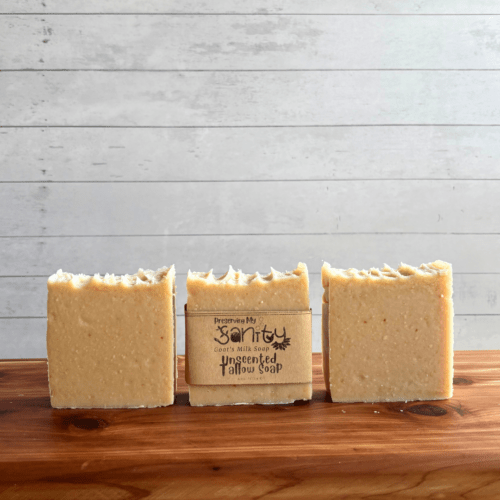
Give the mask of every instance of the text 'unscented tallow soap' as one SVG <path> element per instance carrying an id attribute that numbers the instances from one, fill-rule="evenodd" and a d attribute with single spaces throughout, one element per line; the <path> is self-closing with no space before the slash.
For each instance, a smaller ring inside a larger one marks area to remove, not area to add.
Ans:
<path id="1" fill-rule="evenodd" d="M 279 273 L 274 270 L 264 277 L 259 274 L 248 275 L 230 268 L 228 273 L 216 279 L 212 273 L 188 273 L 187 282 L 188 297 L 186 307 L 186 378 L 189 388 L 189 397 L 191 406 L 246 404 L 283 404 L 312 398 L 311 315 L 309 304 L 309 287 L 307 267 L 300 263 L 294 272 Z"/>
<path id="2" fill-rule="evenodd" d="M 164 406 L 173 404 L 177 373 L 175 345 L 176 335 L 175 310 L 175 268 L 162 268 L 156 271 L 139 270 L 137 274 L 121 276 L 108 275 L 100 276 L 75 275 L 59 271 L 48 279 L 48 303 L 47 344 L 51 405 L 56 408 L 127 408 Z"/>
<path id="3" fill-rule="evenodd" d="M 450 264 L 439 261 L 416 268 L 402 264 L 397 270 L 387 267 L 367 271 L 333 269 L 326 262 L 322 269 L 322 283 L 324 287 L 322 325 L 323 367 L 326 386 L 334 402 L 371 402 L 445 399 L 452 396 L 453 384 L 453 328 L 452 269 Z"/>

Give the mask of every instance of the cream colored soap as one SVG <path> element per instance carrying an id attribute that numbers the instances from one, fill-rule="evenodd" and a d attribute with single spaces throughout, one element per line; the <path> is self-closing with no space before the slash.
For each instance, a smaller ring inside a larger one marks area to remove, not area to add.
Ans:
<path id="1" fill-rule="evenodd" d="M 112 275 L 100 276 L 75 275 L 59 271 L 48 279 L 48 306 L 47 345 L 51 405 L 56 408 L 127 408 L 164 406 L 173 404 L 176 379 L 175 325 L 175 270 L 172 266 L 155 271 L 141 270 L 135 275 L 116 276 Z"/>
<path id="2" fill-rule="evenodd" d="M 452 396 L 453 384 L 453 328 L 452 269 L 450 264 L 439 261 L 416 268 L 402 264 L 397 270 L 389 267 L 367 271 L 333 269 L 326 263 L 322 267 L 323 301 L 323 362 L 325 382 L 334 402 L 372 402 L 446 399 Z"/>
<path id="3" fill-rule="evenodd" d="M 234 271 L 231 267 L 227 273 L 216 279 L 212 273 L 189 272 L 187 279 L 187 311 L 308 311 L 310 307 L 308 271 L 305 264 L 300 263 L 293 272 L 280 273 L 274 270 L 267 276 L 262 276 L 258 273 L 250 275 Z M 189 385 L 189 397 L 191 406 L 247 404 L 280 404 L 291 403 L 297 400 L 310 400 L 312 396 L 312 383 L 295 384 L 237 385 L 215 386 Z M 185 360 L 188 366 L 189 360 L 188 354 Z"/>

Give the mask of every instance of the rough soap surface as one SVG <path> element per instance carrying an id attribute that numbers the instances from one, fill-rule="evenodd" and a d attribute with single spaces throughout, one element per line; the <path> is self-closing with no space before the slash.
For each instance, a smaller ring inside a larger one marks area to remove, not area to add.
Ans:
<path id="1" fill-rule="evenodd" d="M 452 269 L 450 264 L 438 261 L 416 268 L 402 264 L 397 270 L 387 267 L 367 271 L 333 269 L 326 262 L 322 268 L 323 300 L 323 359 L 325 382 L 334 402 L 367 402 L 446 399 L 452 396 L 453 362 L 453 328 Z"/>
<path id="2" fill-rule="evenodd" d="M 228 311 L 247 310 L 258 311 L 309 310 L 309 286 L 307 266 L 300 262 L 294 271 L 283 273 L 273 270 L 267 275 L 263 276 L 258 273 L 249 275 L 235 270 L 230 266 L 229 271 L 217 279 L 212 272 L 188 272 L 187 287 L 188 292 L 187 305 L 188 311 Z M 312 396 L 312 383 L 300 384 L 239 385 L 231 386 L 189 386 L 190 405 L 195 406 L 245 404 L 280 404 L 291 403 L 297 400 L 309 400 Z M 190 363 L 187 356 L 186 363 Z"/>
<path id="3" fill-rule="evenodd" d="M 112 408 L 165 406 L 173 403 L 176 374 L 175 343 L 175 270 L 172 266 L 155 271 L 141 270 L 133 275 L 117 276 L 111 275 L 99 276 L 75 275 L 59 271 L 48 279 L 48 308 L 47 341 L 51 403 L 55 408 Z"/>

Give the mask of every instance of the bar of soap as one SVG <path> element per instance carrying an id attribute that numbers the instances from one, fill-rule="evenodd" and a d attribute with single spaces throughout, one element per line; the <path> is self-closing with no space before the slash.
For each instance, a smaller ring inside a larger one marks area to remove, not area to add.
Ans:
<path id="1" fill-rule="evenodd" d="M 128 408 L 164 406 L 173 404 L 176 379 L 175 268 L 171 266 L 154 271 L 140 269 L 137 274 L 121 276 L 108 275 L 100 276 L 75 275 L 59 271 L 48 279 L 48 304 L 47 341 L 49 381 L 51 403 L 54 408 Z"/>
<path id="2" fill-rule="evenodd" d="M 402 264 L 397 270 L 386 266 L 380 270 L 359 271 L 355 269 L 341 270 L 332 268 L 326 262 L 322 268 L 322 283 L 324 287 L 322 325 L 323 363 L 325 382 L 333 402 L 372 402 L 446 399 L 452 396 L 453 384 L 453 328 L 452 269 L 450 264 L 439 261 L 416 268 Z"/>
<path id="3" fill-rule="evenodd" d="M 308 270 L 305 264 L 300 263 L 293 272 L 280 273 L 272 269 L 270 275 L 262 276 L 258 273 L 247 275 L 240 271 L 236 272 L 230 267 L 228 272 L 219 278 L 215 278 L 211 271 L 207 273 L 189 272 L 187 279 L 187 311 L 310 311 Z M 312 396 L 312 383 L 292 383 L 294 384 L 236 385 L 189 385 L 189 398 L 191 406 L 247 404 L 282 404 L 291 403 L 297 400 L 310 400 Z M 189 352 L 187 352 L 186 363 L 189 367 Z"/>

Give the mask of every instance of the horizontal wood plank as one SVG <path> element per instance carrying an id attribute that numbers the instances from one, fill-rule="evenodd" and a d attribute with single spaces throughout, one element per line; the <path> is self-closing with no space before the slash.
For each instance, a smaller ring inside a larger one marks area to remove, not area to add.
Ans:
<path id="1" fill-rule="evenodd" d="M 9 44 L 9 49 L 2 59 L 0 69 L 101 70 L 266 70 L 315 69 L 332 70 L 359 69 L 500 69 L 500 54 L 494 41 L 500 27 L 499 16 L 418 16 L 383 17 L 365 16 L 209 16 L 202 20 L 197 16 L 40 16 L 0 17 L 0 45 Z"/>
<path id="2" fill-rule="evenodd" d="M 454 348 L 460 350 L 487 350 L 500 348 L 500 316 L 474 316 L 456 316 L 454 319 Z"/>
<path id="3" fill-rule="evenodd" d="M 90 274 L 99 273 L 133 273 L 140 267 L 153 269 L 174 263 L 178 272 L 216 270 L 225 270 L 229 264 L 246 272 L 266 272 L 271 266 L 279 270 L 294 269 L 298 262 L 306 262 L 310 271 L 319 271 L 324 260 L 339 268 L 357 267 L 363 269 L 382 266 L 384 262 L 396 267 L 401 261 L 413 265 L 418 265 L 438 259 L 453 263 L 454 272 L 487 273 L 500 268 L 500 237 L 495 235 L 409 234 L 339 234 L 326 236 L 270 235 L 253 236 L 233 235 L 133 237 L 128 236 L 80 237 L 64 237 L 2 238 L 0 248 L 0 276 L 50 275 L 59 269 Z"/>
<path id="4" fill-rule="evenodd" d="M 478 500 L 497 500 L 497 490 L 500 482 L 494 461 L 489 470 L 438 470 L 432 473 L 368 474 L 356 472 L 328 472 L 337 469 L 328 461 L 319 466 L 315 460 L 301 461 L 301 466 L 291 465 L 297 462 L 280 458 L 280 460 L 263 458 L 256 462 L 257 471 L 253 468 L 251 474 L 247 472 L 247 461 L 236 460 L 227 465 L 223 474 L 214 474 L 221 467 L 194 462 L 178 467 L 169 466 L 158 463 L 150 467 L 138 467 L 125 459 L 115 459 L 112 464 L 128 477 L 121 482 L 115 470 L 105 470 L 101 469 L 84 474 L 78 473 L 76 463 L 70 467 L 70 474 L 50 482 L 40 481 L 12 486 L 7 484 L 5 488 L 7 495 L 26 497 L 35 500 L 53 498 L 54 492 L 75 499 L 85 500 L 90 497 L 127 498 L 130 491 L 143 495 L 152 493 L 160 498 L 173 496 L 195 498 L 202 492 L 204 499 L 257 499 L 266 497 L 270 499 L 321 499 L 328 500 L 352 498 L 356 499 L 366 492 L 376 491 L 378 495 L 390 497 L 409 490 L 415 498 L 427 498 L 437 491 L 452 498 L 459 492 L 469 492 L 471 483 L 479 493 Z M 26 466 L 42 475 L 47 468 L 38 462 L 31 462 Z M 67 466 L 65 461 L 50 464 L 59 472 Z M 468 464 L 473 467 L 481 458 L 475 454 L 470 456 Z M 377 462 L 382 469 L 383 463 Z M 311 469 L 316 472 L 311 476 Z M 188 467 L 190 472 L 184 472 Z"/>
<path id="5" fill-rule="evenodd" d="M 179 388 L 175 405 L 165 408 L 130 410 L 54 410 L 49 406 L 46 360 L 0 363 L 3 393 L 0 435 L 0 488 L 7 497 L 51 498 L 56 497 L 86 498 L 104 495 L 108 498 L 142 497 L 227 498 L 360 498 L 364 496 L 428 498 L 464 497 L 496 500 L 500 484 L 498 442 L 500 431 L 497 406 L 500 381 L 499 370 L 500 352 L 456 352 L 454 397 L 444 401 L 373 404 L 331 404 L 323 386 L 320 355 L 313 354 L 313 400 L 305 404 L 269 406 L 191 408 L 187 403 L 183 357 L 179 358 Z"/>
<path id="6" fill-rule="evenodd" d="M 113 185 L 105 184 L 0 184 L 0 236 L 63 235 L 159 235 L 262 234 L 324 234 L 389 232 L 432 233 L 500 233 L 500 220 L 495 215 L 500 212 L 499 181 L 415 181 L 299 182 L 269 182 L 208 185 L 200 183 L 137 184 L 133 182 Z M 183 164 L 172 168 L 184 169 Z"/>
<path id="7" fill-rule="evenodd" d="M 385 14 L 408 14 L 412 15 L 433 14 L 500 14 L 500 8 L 496 0 L 442 0 L 438 2 L 431 0 L 410 0 L 403 2 L 396 0 L 380 0 L 376 2 L 368 0 L 358 0 L 354 3 L 343 0 L 317 0 L 311 3 L 298 0 L 261 0 L 249 2 L 245 0 L 217 0 L 217 2 L 207 2 L 203 0 L 188 0 L 181 2 L 173 0 L 142 0 L 138 4 L 137 0 L 88 0 L 76 3 L 65 0 L 46 0 L 41 3 L 36 3 L 31 0 L 3 0 L 0 4 L 0 13 L 88 13 L 136 13 L 159 14 L 164 13 L 189 14 L 194 13 L 217 14 L 278 14 Z"/>
<path id="8" fill-rule="evenodd" d="M 1 341 L 0 355 L 6 359 L 13 359 L 38 358 L 47 356 L 46 341 L 47 322 L 46 318 L 21 318 L 17 319 L 0 319 L 0 343 Z"/>
<path id="9" fill-rule="evenodd" d="M 500 156 L 500 127 L 382 127 L 287 128 L 156 129 L 28 128 L 0 129 L 0 182 L 73 181 L 179 181 L 276 180 L 299 179 L 303 180 L 342 179 L 500 179 L 498 160 Z"/>
<path id="10" fill-rule="evenodd" d="M 460 315 L 497 314 L 500 324 L 500 275 L 454 274 L 454 305 L 455 313 Z M 0 278 L 0 317 L 20 317 L 45 316 L 47 304 L 47 277 Z M 310 289 L 311 309 L 316 313 L 321 313 L 322 295 L 323 291 L 319 269 L 310 270 Z M 186 274 L 176 274 L 178 314 L 183 314 L 183 307 L 187 300 L 186 281 Z M 223 270 L 215 275 L 223 275 Z"/>
<path id="11" fill-rule="evenodd" d="M 0 102 L 1 126 L 30 126 L 53 125 L 82 126 L 263 126 L 424 124 L 473 125 L 500 124 L 500 109 L 491 105 L 497 100 L 497 90 L 500 85 L 500 72 L 484 71 L 383 71 L 293 72 L 203 72 L 198 73 L 62 72 L 26 72 L 21 79 L 17 72 L 0 73 L 0 92 L 10 98 Z"/>

